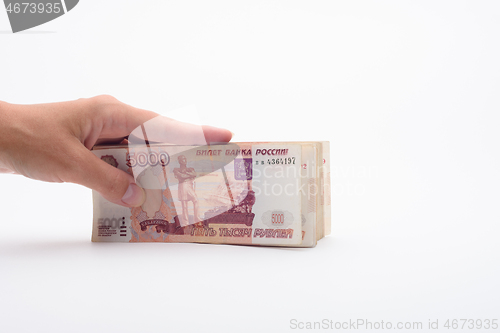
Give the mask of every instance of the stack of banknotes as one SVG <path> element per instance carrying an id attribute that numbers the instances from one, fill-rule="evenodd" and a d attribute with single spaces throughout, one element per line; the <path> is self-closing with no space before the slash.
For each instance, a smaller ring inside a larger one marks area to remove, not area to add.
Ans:
<path id="1" fill-rule="evenodd" d="M 318 240 L 329 234 L 331 229 L 330 160 L 329 142 L 247 142 L 199 146 L 186 146 L 159 144 L 135 145 L 131 144 L 95 146 L 92 151 L 99 158 L 113 166 L 131 174 L 146 193 L 146 200 L 141 207 L 127 208 L 108 202 L 98 192 L 93 192 L 93 203 L 94 211 L 92 241 L 99 242 L 187 242 L 298 247 L 314 247 Z"/>

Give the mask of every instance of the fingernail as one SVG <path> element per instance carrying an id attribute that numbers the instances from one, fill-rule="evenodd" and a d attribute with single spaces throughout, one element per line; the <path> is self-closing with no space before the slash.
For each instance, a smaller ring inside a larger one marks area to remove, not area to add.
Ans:
<path id="1" fill-rule="evenodd" d="M 133 183 L 131 183 L 128 188 L 121 200 L 127 205 L 132 207 L 136 207 L 140 206 L 144 203 L 145 199 L 145 195 L 144 190 L 140 187 Z"/>
<path id="2" fill-rule="evenodd" d="M 230 131 L 232 135 L 231 139 L 234 138 L 235 134 L 234 132 Z"/>

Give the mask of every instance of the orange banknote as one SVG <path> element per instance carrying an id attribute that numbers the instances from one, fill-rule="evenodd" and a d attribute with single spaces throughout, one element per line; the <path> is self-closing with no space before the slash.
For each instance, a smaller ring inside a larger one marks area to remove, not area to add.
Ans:
<path id="1" fill-rule="evenodd" d="M 255 142 L 251 143 L 230 143 L 221 145 L 183 146 L 160 144 L 136 145 L 131 144 L 100 146 L 94 147 L 93 152 L 96 156 L 111 165 L 131 174 L 146 193 L 146 200 L 140 208 L 126 208 L 107 201 L 98 192 L 93 192 L 94 214 L 92 240 L 98 242 L 187 242 L 306 247 L 313 247 L 319 239 L 330 233 L 331 216 L 330 209 L 329 142 Z"/>

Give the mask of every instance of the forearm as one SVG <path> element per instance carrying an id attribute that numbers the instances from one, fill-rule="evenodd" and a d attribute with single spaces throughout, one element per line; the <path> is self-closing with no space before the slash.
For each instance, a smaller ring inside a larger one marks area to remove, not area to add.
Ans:
<path id="1" fill-rule="evenodd" d="M 86 125 L 81 121 L 77 122 L 81 106 L 79 101 L 27 105 L 13 104 L 4 102 L 0 102 L 0 173 L 16 173 L 35 179 L 60 182 L 60 177 L 46 177 L 42 174 L 49 173 L 63 153 L 61 148 L 70 140 L 81 137 L 81 124 Z"/>
<path id="2" fill-rule="evenodd" d="M 1 101 L 0 102 L 0 173 L 14 173 L 11 166 L 8 164 L 7 153 L 9 142 L 8 142 L 10 134 L 13 121 L 12 112 L 13 114 L 12 107 L 14 105 Z"/>

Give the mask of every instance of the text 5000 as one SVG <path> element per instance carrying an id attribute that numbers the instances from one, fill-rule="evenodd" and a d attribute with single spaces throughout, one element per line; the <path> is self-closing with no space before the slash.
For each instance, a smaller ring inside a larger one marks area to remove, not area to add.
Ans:
<path id="1" fill-rule="evenodd" d="M 157 153 L 158 152 L 150 151 L 152 152 L 126 153 L 126 165 L 130 167 L 134 167 L 138 165 L 144 168 L 146 165 L 155 166 L 161 163 L 161 166 L 165 166 L 169 164 L 170 159 L 169 155 L 165 152 L 161 152 Z"/>

